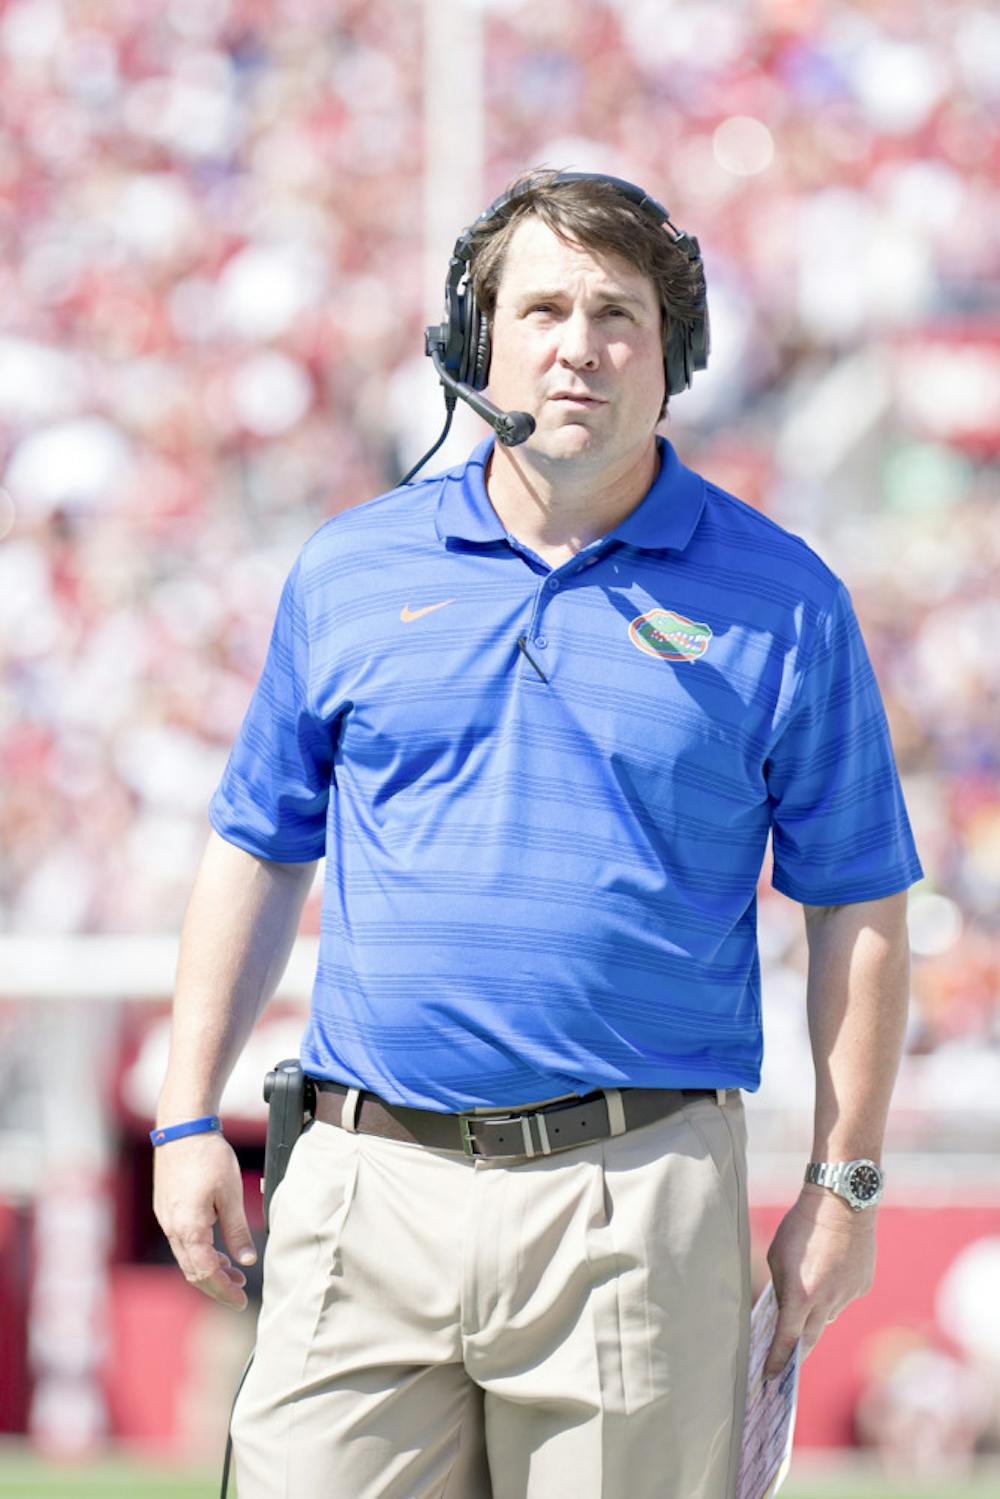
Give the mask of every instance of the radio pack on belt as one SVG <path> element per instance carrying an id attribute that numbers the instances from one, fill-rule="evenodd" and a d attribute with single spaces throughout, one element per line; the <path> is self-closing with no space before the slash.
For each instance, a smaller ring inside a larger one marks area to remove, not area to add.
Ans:
<path id="1" fill-rule="evenodd" d="M 288 1059 L 281 1062 L 266 1076 L 263 1092 L 269 1106 L 266 1138 L 264 1168 L 261 1186 L 264 1199 L 264 1215 L 265 1229 L 269 1229 L 270 1204 L 275 1190 L 284 1176 L 292 1150 L 315 1106 L 315 1092 L 312 1080 L 306 1077 L 298 1059 Z"/>

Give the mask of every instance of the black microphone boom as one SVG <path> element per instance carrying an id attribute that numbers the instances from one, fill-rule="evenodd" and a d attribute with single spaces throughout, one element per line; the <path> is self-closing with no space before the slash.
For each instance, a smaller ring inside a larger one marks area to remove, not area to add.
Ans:
<path id="1" fill-rule="evenodd" d="M 443 385 L 464 401 L 494 429 L 501 444 L 510 447 L 520 445 L 534 432 L 536 424 L 531 414 L 521 411 L 504 412 L 470 386 L 455 379 L 444 367 L 440 349 L 432 345 L 429 350 L 433 364 Z"/>

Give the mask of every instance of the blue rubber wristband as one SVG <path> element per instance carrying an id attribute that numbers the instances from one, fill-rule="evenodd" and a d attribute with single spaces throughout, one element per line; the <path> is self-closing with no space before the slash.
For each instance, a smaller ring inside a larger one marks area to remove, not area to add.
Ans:
<path id="1" fill-rule="evenodd" d="M 150 1130 L 150 1138 L 153 1146 L 156 1147 L 173 1140 L 196 1134 L 222 1131 L 221 1119 L 216 1115 L 202 1117 L 174 1125 Z"/>

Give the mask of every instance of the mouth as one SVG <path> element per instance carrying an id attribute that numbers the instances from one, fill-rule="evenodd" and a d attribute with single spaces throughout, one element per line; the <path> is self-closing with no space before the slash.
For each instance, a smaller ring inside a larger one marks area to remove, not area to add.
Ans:
<path id="1" fill-rule="evenodd" d="M 604 400 L 580 393 L 558 392 L 548 398 L 553 403 L 588 409 L 595 409 L 606 404 Z"/>

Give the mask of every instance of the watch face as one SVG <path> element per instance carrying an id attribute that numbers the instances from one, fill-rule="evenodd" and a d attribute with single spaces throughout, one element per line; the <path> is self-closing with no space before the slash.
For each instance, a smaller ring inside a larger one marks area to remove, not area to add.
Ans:
<path id="1" fill-rule="evenodd" d="M 853 1168 L 849 1175 L 848 1182 L 849 1189 L 858 1200 L 863 1203 L 868 1203 L 878 1196 L 881 1185 L 881 1174 L 877 1167 L 867 1164 L 859 1164 Z"/>

